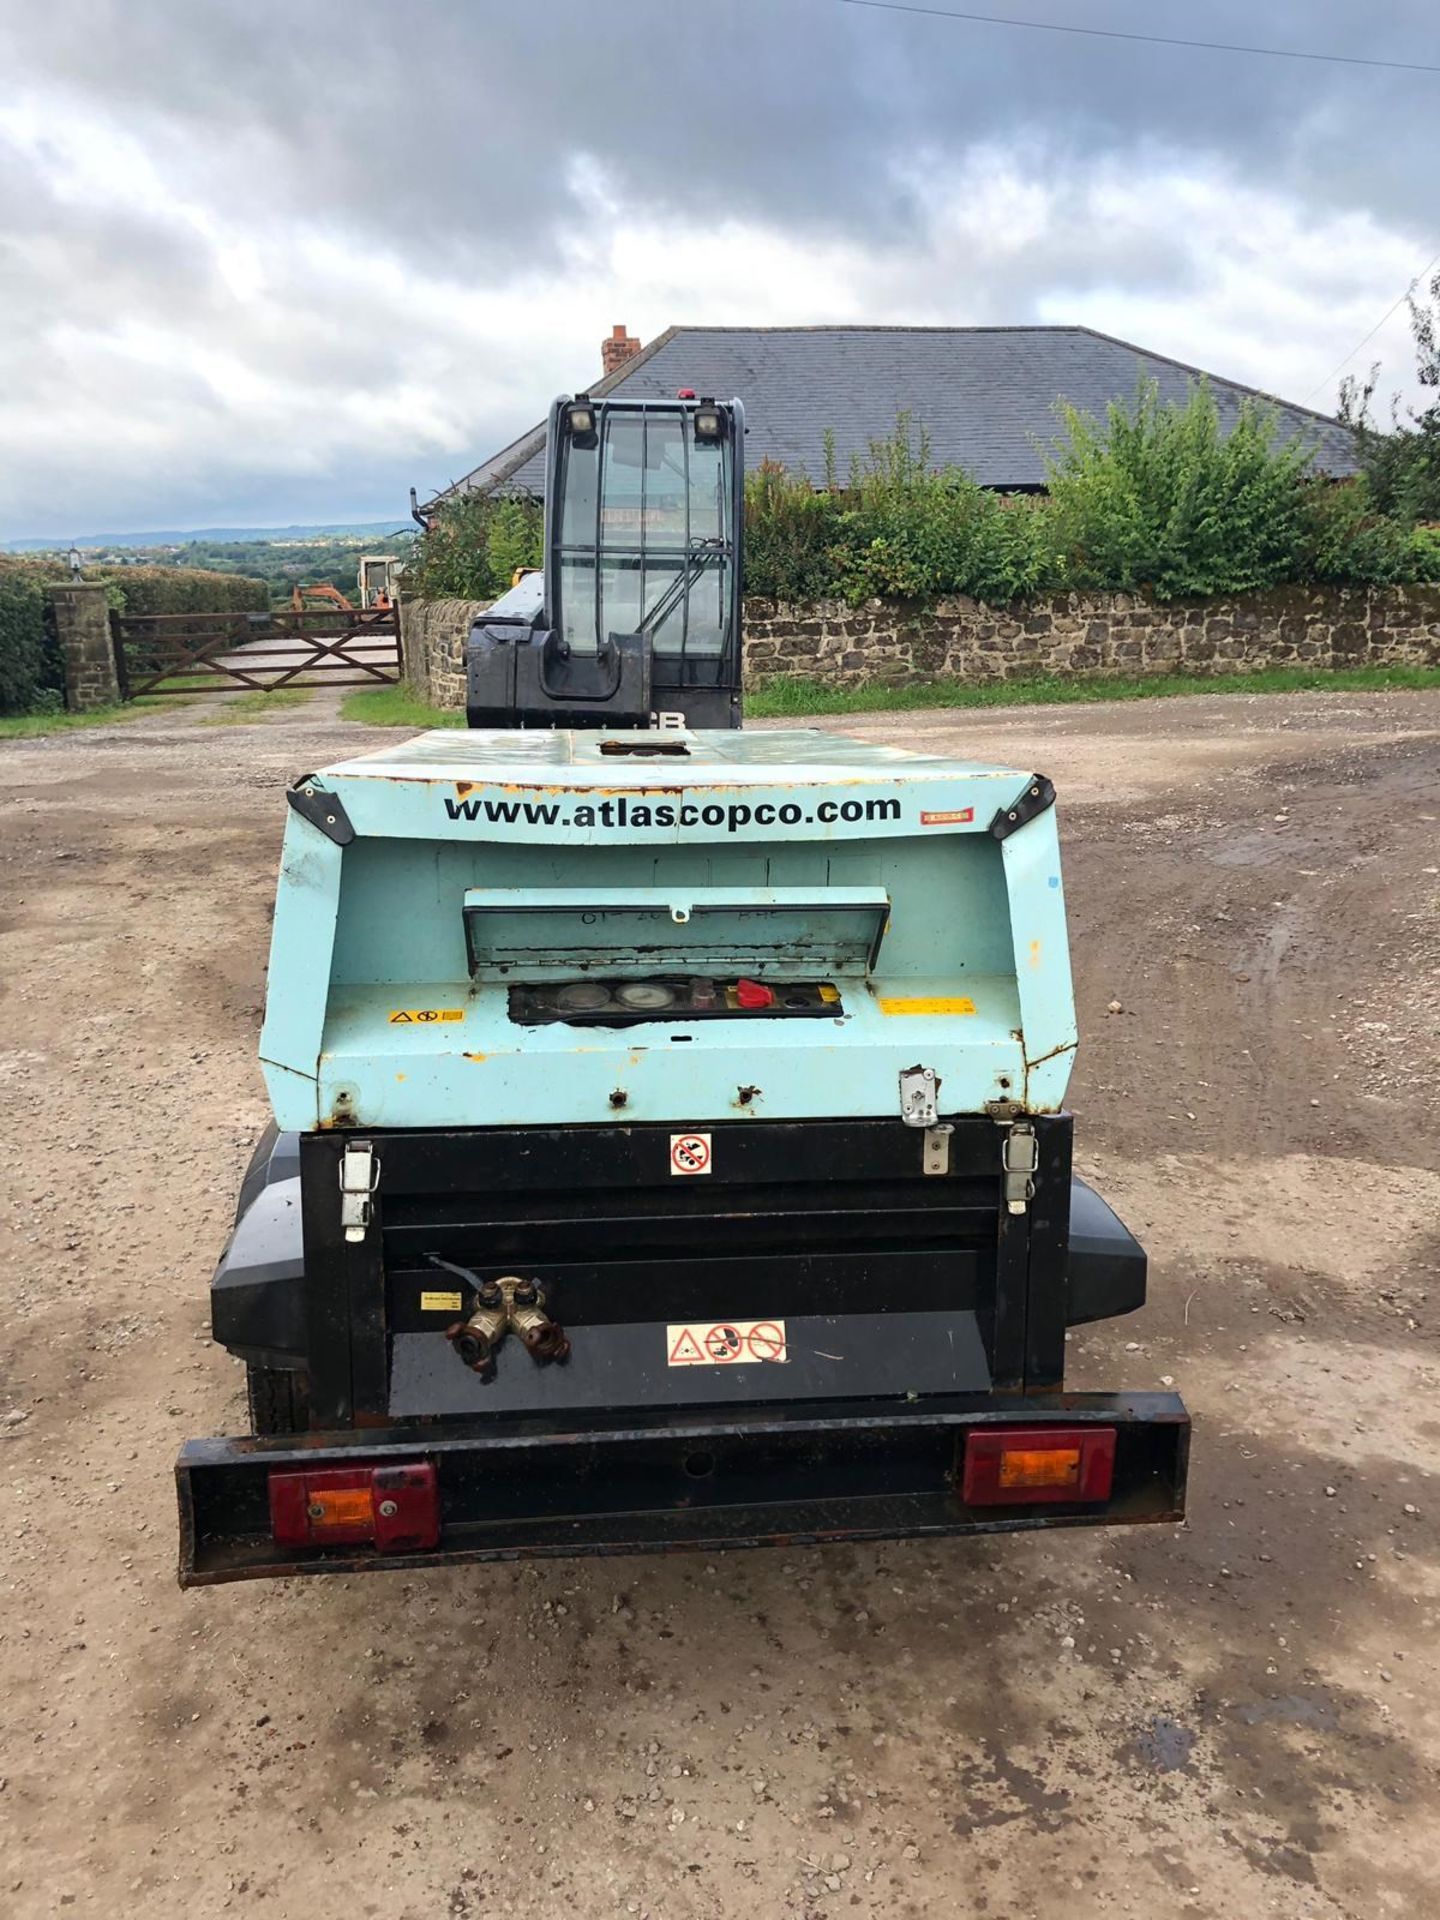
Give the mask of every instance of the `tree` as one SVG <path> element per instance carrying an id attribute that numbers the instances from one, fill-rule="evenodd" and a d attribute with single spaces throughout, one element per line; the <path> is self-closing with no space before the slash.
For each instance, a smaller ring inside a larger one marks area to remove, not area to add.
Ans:
<path id="1" fill-rule="evenodd" d="M 1425 300 L 1407 295 L 1411 330 L 1417 358 L 1417 378 L 1430 403 L 1422 408 L 1401 408 L 1398 397 L 1392 397 L 1390 429 L 1379 428 L 1371 418 L 1371 408 L 1379 380 L 1379 364 L 1373 365 L 1364 383 L 1347 376 L 1340 389 L 1340 418 L 1357 432 L 1362 461 L 1376 506 L 1409 524 L 1440 522 L 1440 275 L 1438 271 L 1430 281 Z"/>

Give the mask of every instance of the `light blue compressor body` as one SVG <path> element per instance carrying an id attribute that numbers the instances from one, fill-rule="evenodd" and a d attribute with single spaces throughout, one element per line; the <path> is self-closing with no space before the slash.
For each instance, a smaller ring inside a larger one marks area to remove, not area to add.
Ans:
<path id="1" fill-rule="evenodd" d="M 1054 806 L 1005 829 L 1033 776 L 809 731 L 606 733 L 539 731 L 431 732 L 311 775 L 309 813 L 291 810 L 284 839 L 261 1056 L 275 1118 L 281 1129 L 571 1126 L 897 1116 L 902 1073 L 920 1066 L 935 1074 L 941 1115 L 983 1112 L 998 1102 L 1040 1114 L 1062 1106 L 1077 1039 Z M 834 1017 L 523 1026 L 510 1017 L 515 984 L 651 978 L 676 971 L 741 975 L 783 991 L 786 981 L 829 981 L 837 991 Z"/>

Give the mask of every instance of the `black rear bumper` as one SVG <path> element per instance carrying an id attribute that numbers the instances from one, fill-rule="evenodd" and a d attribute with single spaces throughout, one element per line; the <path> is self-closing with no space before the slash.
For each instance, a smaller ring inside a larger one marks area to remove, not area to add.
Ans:
<path id="1" fill-rule="evenodd" d="M 966 1395 L 930 1396 L 918 1403 L 731 1406 L 640 1417 L 597 1414 L 425 1426 L 373 1426 L 359 1431 L 188 1442 L 176 1463 L 181 1525 L 180 1581 L 184 1587 L 271 1576 L 410 1569 L 449 1563 L 986 1533 L 1042 1527 L 1177 1521 L 1183 1518 L 1190 1421 L 1176 1394 Z M 441 1531 L 433 1551 L 392 1553 L 356 1546 L 296 1549 L 276 1546 L 269 1531 L 269 1474 L 363 1464 L 433 1463 L 438 1479 Z M 966 1506 L 960 1494 L 966 1435 L 1004 1426 L 1111 1426 L 1117 1431 L 1113 1489 L 1104 1503 L 1021 1507 Z"/>

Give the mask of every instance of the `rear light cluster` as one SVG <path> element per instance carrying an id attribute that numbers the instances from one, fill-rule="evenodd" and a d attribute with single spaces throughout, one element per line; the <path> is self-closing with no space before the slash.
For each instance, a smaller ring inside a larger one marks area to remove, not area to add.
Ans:
<path id="1" fill-rule="evenodd" d="M 436 1469 L 432 1462 L 398 1465 L 365 1465 L 317 1471 L 275 1471 L 269 1475 L 269 1500 L 272 1536 L 276 1544 L 293 1548 L 369 1544 L 382 1553 L 433 1550 L 439 1540 L 439 1502 Z"/>
<path id="2" fill-rule="evenodd" d="M 398 1464 L 361 1464 L 340 1469 L 273 1471 L 268 1484 L 272 1536 L 276 1544 L 290 1549 L 367 1545 L 384 1554 L 431 1550 L 438 1545 L 440 1530 L 438 1479 L 433 1462 Z M 1113 1427 L 1039 1427 L 972 1430 L 964 1445 L 961 1496 L 967 1506 L 1011 1507 L 1040 1504 L 1099 1504 L 1111 1497 L 1118 1431 Z"/>
<path id="3" fill-rule="evenodd" d="M 961 1495 L 966 1505 L 1012 1506 L 1046 1503 L 1099 1503 L 1108 1499 L 1112 1489 L 1117 1435 L 1115 1427 L 1050 1427 L 979 1430 L 966 1436 Z"/>

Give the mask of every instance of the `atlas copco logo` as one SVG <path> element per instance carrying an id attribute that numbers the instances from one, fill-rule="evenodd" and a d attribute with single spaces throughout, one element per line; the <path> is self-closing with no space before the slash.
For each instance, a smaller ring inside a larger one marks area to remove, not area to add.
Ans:
<path id="1" fill-rule="evenodd" d="M 523 824 L 553 828 L 665 829 L 704 826 L 732 833 L 790 825 L 896 821 L 902 817 L 899 798 L 820 800 L 805 806 L 798 802 L 771 803 L 652 801 L 613 796 L 594 802 L 568 803 L 506 799 L 454 799 L 446 796 L 443 803 L 450 820 L 505 825 Z"/>

